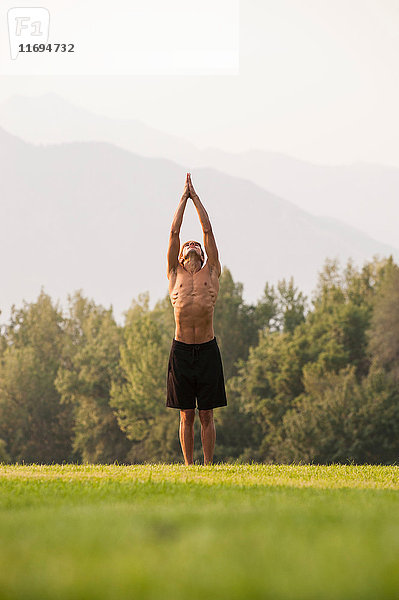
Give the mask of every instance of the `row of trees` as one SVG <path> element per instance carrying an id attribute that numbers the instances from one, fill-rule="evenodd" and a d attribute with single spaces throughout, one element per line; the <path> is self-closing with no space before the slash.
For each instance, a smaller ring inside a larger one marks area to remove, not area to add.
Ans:
<path id="1" fill-rule="evenodd" d="M 320 275 L 317 289 L 311 302 L 296 288 L 293 281 L 282 281 L 275 287 L 266 284 L 262 298 L 255 305 L 244 303 L 242 284 L 235 282 L 227 267 L 223 270 L 215 316 L 215 331 L 223 358 L 229 407 L 216 410 L 217 432 L 216 460 L 298 461 L 323 463 L 348 461 L 393 463 L 398 459 L 399 447 L 399 267 L 390 259 L 380 261 L 376 259 L 357 270 L 350 262 L 343 270 L 335 261 L 328 261 Z M 148 293 L 138 297 L 126 314 L 123 326 L 117 324 L 111 310 L 96 304 L 79 293 L 70 298 L 66 313 L 42 291 L 36 302 L 13 308 L 10 321 L 0 329 L 0 461 L 51 462 L 73 461 L 112 462 L 181 461 L 177 430 L 178 412 L 165 407 L 167 361 L 174 330 L 173 310 L 167 296 L 150 309 Z M 197 423 L 196 436 L 196 458 L 200 458 L 200 437 Z"/>

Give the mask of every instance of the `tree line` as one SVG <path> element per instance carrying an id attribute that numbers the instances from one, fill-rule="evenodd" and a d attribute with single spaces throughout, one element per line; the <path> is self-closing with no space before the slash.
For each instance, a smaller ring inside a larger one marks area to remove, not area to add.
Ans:
<path id="1" fill-rule="evenodd" d="M 215 332 L 222 354 L 229 407 L 215 410 L 217 428 L 216 461 L 395 463 L 399 455 L 399 268 L 391 258 L 380 260 L 376 258 L 358 269 L 349 261 L 343 269 L 336 261 L 326 261 L 312 299 L 307 299 L 291 280 L 282 280 L 275 286 L 266 283 L 262 296 L 255 305 L 244 302 L 242 283 L 235 282 L 229 269 L 223 268 L 214 320 Z M 182 461 L 178 435 L 178 411 L 166 409 L 166 369 L 174 328 L 173 310 L 168 295 L 151 309 L 148 294 L 139 295 L 125 314 L 124 325 L 117 324 L 112 311 L 77 293 L 70 297 L 65 311 L 42 290 L 36 301 L 12 308 L 10 320 L 0 328 L 0 461 L 49 463 L 74 461 L 132 463 Z M 196 423 L 196 459 L 201 459 L 200 431 Z"/>

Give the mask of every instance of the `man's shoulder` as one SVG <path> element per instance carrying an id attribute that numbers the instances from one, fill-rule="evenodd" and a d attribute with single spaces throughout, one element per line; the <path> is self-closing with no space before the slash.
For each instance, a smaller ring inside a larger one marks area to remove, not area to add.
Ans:
<path id="1" fill-rule="evenodd" d="M 208 259 L 207 261 L 203 268 L 207 267 L 208 270 L 211 277 L 214 278 L 219 279 L 221 274 L 221 272 L 220 265 L 213 265 L 209 264 Z"/>
<path id="2" fill-rule="evenodd" d="M 172 268 L 167 274 L 168 279 L 170 280 L 177 277 L 178 274 L 184 273 L 186 272 L 180 263 L 178 262 L 176 266 L 177 267 Z"/>

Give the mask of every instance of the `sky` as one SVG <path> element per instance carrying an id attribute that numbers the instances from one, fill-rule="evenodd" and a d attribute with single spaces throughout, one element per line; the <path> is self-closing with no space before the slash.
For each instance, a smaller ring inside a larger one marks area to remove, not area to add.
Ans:
<path id="1" fill-rule="evenodd" d="M 101 76 L 97 75 L 65 76 L 0 76 L 0 102 L 14 94 L 33 95 L 54 92 L 75 103 L 101 114 L 140 120 L 158 129 L 189 140 L 200 148 L 213 147 L 235 152 L 240 152 L 255 148 L 289 155 L 318 164 L 344 164 L 361 161 L 399 166 L 399 120 L 396 112 L 399 101 L 399 4 L 393 0 L 241 0 L 239 7 L 239 74 Z M 184 13 L 175 12 L 173 34 L 178 38 L 180 29 L 187 46 L 198 44 L 201 34 L 200 23 L 196 28 Z M 55 12 L 58 1 L 62 6 L 65 0 L 52 0 L 51 11 Z"/>

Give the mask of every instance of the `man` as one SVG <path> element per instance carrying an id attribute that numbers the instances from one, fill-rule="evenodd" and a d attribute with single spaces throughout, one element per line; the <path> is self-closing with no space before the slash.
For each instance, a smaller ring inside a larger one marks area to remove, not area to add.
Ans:
<path id="1" fill-rule="evenodd" d="M 172 222 L 167 259 L 167 273 L 169 281 L 169 292 L 174 311 L 176 327 L 169 359 L 167 381 L 167 407 L 180 409 L 179 437 L 186 466 L 193 463 L 195 409 L 197 400 L 201 426 L 201 436 L 205 465 L 212 463 L 216 436 L 213 414 L 213 408 L 227 405 L 221 356 L 213 330 L 213 313 L 219 289 L 219 279 L 221 271 L 216 244 L 208 215 L 193 187 L 191 175 L 187 173 L 184 191 Z M 195 241 L 187 241 L 181 248 L 179 235 L 188 198 L 191 198 L 197 211 L 204 234 L 204 245 L 207 256 L 207 261 L 204 266 L 204 254 L 200 244 Z"/>

